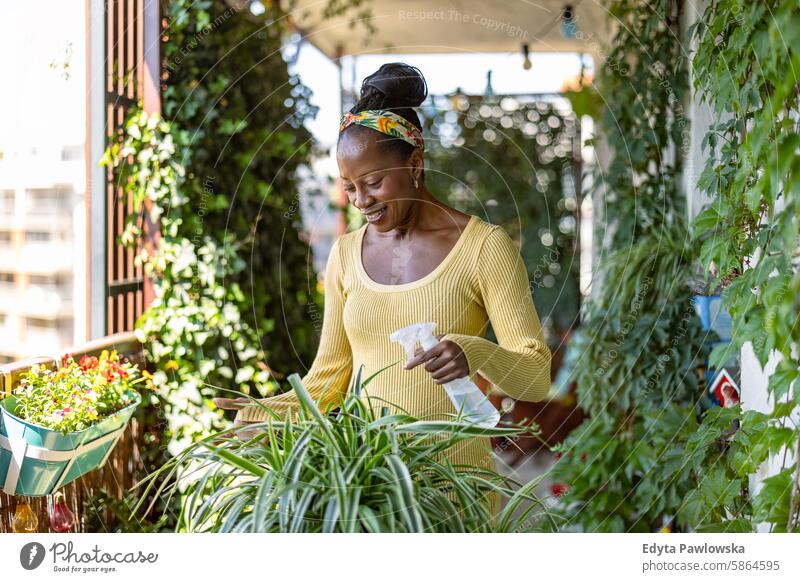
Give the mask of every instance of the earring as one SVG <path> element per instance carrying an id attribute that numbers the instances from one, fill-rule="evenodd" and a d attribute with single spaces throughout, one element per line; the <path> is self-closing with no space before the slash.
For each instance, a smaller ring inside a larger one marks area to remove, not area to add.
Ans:
<path id="1" fill-rule="evenodd" d="M 414 184 L 415 188 L 418 188 L 418 182 L 417 178 L 414 178 Z"/>

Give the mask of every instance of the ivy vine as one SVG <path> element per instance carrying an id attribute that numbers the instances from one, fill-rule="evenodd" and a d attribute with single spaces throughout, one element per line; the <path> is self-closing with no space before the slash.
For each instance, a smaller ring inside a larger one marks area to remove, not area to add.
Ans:
<path id="1" fill-rule="evenodd" d="M 800 70 L 800 5 L 794 0 L 768 0 L 752 3 L 741 0 L 711 0 L 691 32 L 699 43 L 693 59 L 695 87 L 716 117 L 705 138 L 706 163 L 697 185 L 713 200 L 694 222 L 695 237 L 702 242 L 701 261 L 725 284 L 723 302 L 733 319 L 732 342 L 712 353 L 712 366 L 724 362 L 730 350 L 740 350 L 748 343 L 763 368 L 772 358 L 777 364 L 767 383 L 771 409 L 765 412 L 750 410 L 741 414 L 741 430 L 746 436 L 738 440 L 739 451 L 725 459 L 726 474 L 749 479 L 767 459 L 773 458 L 779 467 L 752 496 L 748 494 L 749 512 L 755 521 L 769 524 L 772 531 L 797 531 L 800 526 L 800 495 L 799 486 L 800 428 L 796 411 L 800 402 L 800 366 L 798 314 L 800 310 L 800 275 L 798 271 L 798 197 L 800 190 L 800 113 L 798 74 Z"/>
<path id="2" fill-rule="evenodd" d="M 101 163 L 111 166 L 133 209 L 121 238 L 123 243 L 137 247 L 137 258 L 154 284 L 155 298 L 135 326 L 152 364 L 164 420 L 158 442 L 173 455 L 212 429 L 221 428 L 223 417 L 211 401 L 223 388 L 264 396 L 279 389 L 277 380 L 313 358 L 317 337 L 310 311 L 321 311 L 321 296 L 308 260 L 310 250 L 300 234 L 297 174 L 315 152 L 313 139 L 302 124 L 317 111 L 309 102 L 310 92 L 290 71 L 283 51 L 289 33 L 283 11 L 275 2 L 259 17 L 220 2 L 173 0 L 162 3 L 162 115 L 145 115 L 140 106 L 131 110 L 119 140 L 109 146 Z M 158 244 L 142 245 L 145 222 L 157 226 Z M 335 16 L 352 4 L 340 2 L 330 8 Z"/>
<path id="3" fill-rule="evenodd" d="M 689 126 L 682 104 L 686 89 L 686 63 L 679 34 L 680 4 L 663 0 L 643 7 L 637 2 L 618 0 L 609 5 L 618 30 L 603 57 L 597 85 L 591 87 L 605 104 L 601 119 L 602 132 L 612 151 L 608 167 L 599 169 L 594 181 L 603 193 L 606 229 L 597 234 L 611 252 L 600 259 L 600 290 L 584 307 L 584 318 L 576 338 L 582 350 L 573 374 L 579 404 L 590 416 L 559 448 L 553 478 L 563 483 L 567 492 L 558 500 L 569 528 L 585 531 L 655 531 L 662 528 L 687 530 L 698 524 L 683 503 L 702 478 L 694 458 L 686 454 L 686 443 L 701 422 L 703 385 L 695 370 L 707 354 L 706 336 L 695 313 L 690 286 L 686 284 L 695 271 L 696 252 L 689 240 L 684 201 L 679 186 L 683 137 Z M 696 443 L 697 455 L 711 454 L 716 443 L 713 438 Z"/>

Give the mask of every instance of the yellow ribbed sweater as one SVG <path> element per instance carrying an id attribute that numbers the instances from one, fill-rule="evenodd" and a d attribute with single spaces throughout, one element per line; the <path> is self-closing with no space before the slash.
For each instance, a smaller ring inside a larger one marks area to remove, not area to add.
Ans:
<path id="1" fill-rule="evenodd" d="M 323 408 L 335 406 L 346 392 L 359 368 L 363 364 L 362 379 L 388 365 L 395 364 L 375 377 L 363 391 L 376 411 L 391 402 L 390 412 L 403 410 L 417 417 L 441 419 L 455 411 L 442 386 L 435 384 L 423 364 L 407 371 L 402 366 L 407 357 L 402 346 L 389 340 L 389 335 L 400 328 L 419 322 L 437 322 L 435 333 L 459 345 L 465 353 L 472 380 L 478 372 L 504 393 L 518 400 L 535 401 L 543 399 L 549 390 L 551 354 L 544 340 L 538 316 L 533 303 L 525 267 L 516 244 L 501 226 L 488 223 L 473 215 L 448 255 L 432 272 L 417 281 L 396 285 L 380 284 L 369 278 L 361 259 L 362 240 L 368 225 L 339 237 L 333 244 L 327 264 L 324 282 L 325 304 L 319 349 L 311 368 L 302 380 L 312 397 L 319 400 Z M 494 468 L 488 437 L 478 437 L 466 442 L 448 455 L 453 462 Z M 283 417 L 298 407 L 294 392 L 289 392 L 259 401 Z M 251 404 L 238 412 L 237 421 L 261 421 L 267 418 L 265 410 Z M 500 345 L 484 338 L 490 320 Z"/>

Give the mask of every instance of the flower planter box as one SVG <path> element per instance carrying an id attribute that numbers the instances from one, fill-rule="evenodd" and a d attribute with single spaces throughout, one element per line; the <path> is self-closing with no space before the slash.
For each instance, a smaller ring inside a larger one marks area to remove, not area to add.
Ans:
<path id="1" fill-rule="evenodd" d="M 16 416 L 16 397 L 9 397 L 0 401 L 0 485 L 5 493 L 12 495 L 39 496 L 49 495 L 73 480 L 103 465 L 122 434 L 132 414 L 141 401 L 139 394 L 131 390 L 132 404 L 86 429 L 65 434 L 30 423 Z"/>

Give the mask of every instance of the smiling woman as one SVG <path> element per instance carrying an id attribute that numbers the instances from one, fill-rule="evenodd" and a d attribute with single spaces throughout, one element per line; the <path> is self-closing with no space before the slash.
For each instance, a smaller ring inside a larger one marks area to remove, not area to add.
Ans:
<path id="1" fill-rule="evenodd" d="M 520 252 L 504 228 L 448 207 L 433 196 L 424 184 L 424 143 L 418 118 L 413 109 L 426 98 L 425 80 L 417 69 L 401 63 L 389 63 L 363 81 L 360 102 L 342 116 L 337 159 L 348 200 L 367 217 L 367 225 L 336 239 L 329 257 L 325 277 L 325 307 L 320 345 L 313 365 L 301 382 L 326 410 L 341 403 L 356 369 L 363 368 L 364 378 L 388 367 L 372 380 L 364 395 L 374 409 L 388 405 L 392 412 L 405 411 L 417 417 L 445 419 L 456 413 L 441 384 L 480 373 L 502 391 L 518 400 L 541 401 L 549 391 L 551 354 L 545 343 Z M 423 321 L 436 322 L 440 343 L 425 352 L 421 350 L 403 366 L 396 365 L 406 360 L 403 348 L 388 338 L 397 329 Z M 475 437 L 447 454 L 454 463 L 493 468 L 489 437 Z M 247 404 L 247 399 L 219 400 L 220 406 L 239 409 L 238 423 L 259 422 L 268 417 L 263 407 Z M 261 400 L 265 406 L 283 416 L 297 412 L 299 404 L 293 392 Z M 490 321 L 500 344 L 483 338 Z"/>

